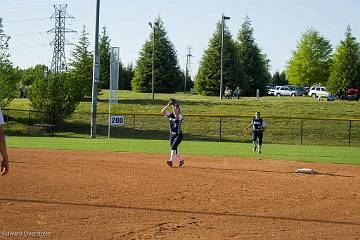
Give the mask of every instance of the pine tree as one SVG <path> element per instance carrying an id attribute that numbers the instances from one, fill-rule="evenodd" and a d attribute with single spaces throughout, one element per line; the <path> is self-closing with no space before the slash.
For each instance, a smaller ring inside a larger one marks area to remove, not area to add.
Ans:
<path id="1" fill-rule="evenodd" d="M 103 27 L 103 29 L 102 33 L 100 37 L 99 45 L 100 63 L 100 86 L 105 89 L 109 89 L 110 79 L 110 51 L 111 53 L 110 39 L 108 35 L 107 34 L 106 27 Z"/>
<path id="2" fill-rule="evenodd" d="M 286 76 L 286 72 L 284 71 L 282 71 L 280 75 L 280 80 L 282 84 L 282 85 L 286 85 L 289 84 L 289 83 Z"/>
<path id="3" fill-rule="evenodd" d="M 279 84 L 280 80 L 280 75 L 279 71 L 276 71 L 273 75 L 271 82 L 273 85 L 281 85 Z"/>
<path id="4" fill-rule="evenodd" d="M 238 35 L 237 43 L 239 51 L 239 55 L 240 63 L 243 68 L 244 72 L 244 79 L 242 88 L 245 92 L 245 94 L 252 95 L 256 95 L 256 89 L 259 89 L 261 93 L 264 93 L 266 84 L 268 83 L 271 77 L 268 68 L 269 60 L 267 59 L 265 54 L 262 54 L 260 49 L 256 43 L 253 34 L 253 29 L 251 25 L 250 18 L 247 16 L 240 29 Z"/>
<path id="5" fill-rule="evenodd" d="M 286 78 L 286 74 L 283 70 L 281 73 L 277 70 L 273 75 L 271 80 L 271 84 L 274 85 L 287 85 L 288 83 L 287 79 Z"/>
<path id="6" fill-rule="evenodd" d="M 181 90 L 181 82 L 183 74 L 180 68 L 174 46 L 167 37 L 167 33 L 164 27 L 164 25 L 160 17 L 157 17 L 153 26 L 155 30 L 154 73 L 154 92 L 165 92 L 169 93 Z M 139 55 L 135 69 L 135 74 L 131 83 L 133 91 L 140 92 L 152 92 L 152 68 L 153 30 L 149 38 L 145 43 Z"/>
<path id="7" fill-rule="evenodd" d="M 200 95 L 212 95 L 214 96 L 219 95 L 221 74 L 221 42 L 222 24 L 220 20 L 217 24 L 216 30 L 209 41 L 208 48 L 204 51 L 194 83 L 195 89 Z M 223 61 L 223 87 L 229 87 L 234 90 L 238 86 L 243 87 L 242 76 L 242 71 L 237 54 L 237 50 L 229 30 L 224 22 Z"/>
<path id="8" fill-rule="evenodd" d="M 119 89 L 127 90 L 131 90 L 131 82 L 134 76 L 134 71 L 133 64 L 131 63 L 124 67 L 122 63 L 120 61 L 120 70 Z"/>
<path id="9" fill-rule="evenodd" d="M 75 49 L 72 53 L 72 60 L 70 64 L 71 69 L 74 73 L 78 84 L 82 87 L 83 91 L 83 95 L 88 97 L 92 96 L 93 72 L 93 55 L 88 49 L 89 45 L 88 34 L 84 25 L 82 33 L 79 39 L 79 42 L 75 45 Z M 101 90 L 101 88 L 97 88 L 98 94 Z"/>
<path id="10" fill-rule="evenodd" d="M 329 77 L 329 69 L 331 58 L 332 48 L 329 41 L 324 38 L 319 32 L 313 29 L 310 29 L 302 35 L 301 39 L 297 46 L 296 50 L 292 52 L 292 57 L 288 64 L 286 72 L 289 83 L 296 85 L 305 86 L 309 86 L 318 83 L 322 84 L 326 84 Z"/>
<path id="11" fill-rule="evenodd" d="M 335 52 L 330 68 L 330 77 L 327 83 L 328 91 L 335 92 L 338 90 L 344 91 L 350 87 L 360 87 L 360 44 L 356 40 L 356 38 L 352 35 L 350 26 L 348 26 L 345 35 L 345 40 L 341 41 Z"/>

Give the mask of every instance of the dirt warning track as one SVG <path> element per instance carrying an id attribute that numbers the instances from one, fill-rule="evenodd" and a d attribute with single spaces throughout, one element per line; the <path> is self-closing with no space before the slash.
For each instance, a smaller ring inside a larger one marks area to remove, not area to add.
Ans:
<path id="1" fill-rule="evenodd" d="M 205 157 L 185 156 L 185 168 L 170 168 L 166 165 L 167 155 L 101 152 L 69 151 L 33 149 L 9 149 L 11 163 L 10 174 L 0 178 L 0 239 L 77 239 L 360 239 L 360 167 L 334 164 L 316 164 L 287 161 L 255 160 L 240 158 Z M 320 174 L 312 175 L 293 173 L 298 168 L 315 168 Z"/>

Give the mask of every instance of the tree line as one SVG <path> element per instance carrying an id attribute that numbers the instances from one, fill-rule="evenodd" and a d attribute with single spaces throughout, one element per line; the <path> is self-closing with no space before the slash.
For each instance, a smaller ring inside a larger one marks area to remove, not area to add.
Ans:
<path id="1" fill-rule="evenodd" d="M 239 86 L 244 95 L 254 96 L 257 88 L 264 94 L 266 84 L 278 85 L 289 84 L 305 86 L 320 84 L 327 86 L 329 91 L 345 90 L 350 87 L 360 87 L 360 44 L 352 34 L 350 26 L 345 30 L 345 38 L 339 44 L 334 52 L 329 40 L 313 29 L 308 30 L 302 35 L 283 72 L 276 71 L 273 75 L 269 74 L 270 61 L 255 41 L 253 28 L 249 17 L 246 17 L 235 39 L 232 36 L 225 22 L 218 22 L 201 59 L 198 71 L 194 79 L 187 76 L 186 81 L 187 90 L 194 88 L 200 95 L 219 95 L 221 67 L 220 63 L 222 31 L 223 31 L 223 85 L 233 89 Z M 60 121 L 72 113 L 80 102 L 91 98 L 92 82 L 93 53 L 89 48 L 88 34 L 85 25 L 71 55 L 68 71 L 58 74 L 53 74 L 47 66 L 39 64 L 25 69 L 15 68 L 9 59 L 9 38 L 3 30 L 3 24 L 0 16 L 0 106 L 5 107 L 17 96 L 20 83 L 25 89 L 25 94 L 29 98 L 34 109 L 47 112 Z M 154 22 L 152 31 L 141 48 L 135 66 L 131 63 L 126 66 L 120 61 L 119 88 L 141 92 L 152 92 L 152 62 L 154 62 L 154 86 L 155 92 L 171 93 L 184 90 L 185 73 L 180 67 L 175 47 L 167 35 L 164 23 L 159 15 Z M 101 32 L 99 44 L 101 66 L 100 71 L 100 81 L 98 92 L 109 88 L 110 70 L 110 57 L 111 41 L 105 26 Z"/>
<path id="2" fill-rule="evenodd" d="M 288 81 L 292 84 L 310 86 L 314 84 L 321 84 L 327 87 L 329 92 L 344 91 L 348 88 L 353 87 L 360 88 L 360 45 L 352 34 L 350 25 L 348 26 L 345 32 L 345 38 L 339 44 L 334 53 L 329 40 L 328 40 L 317 31 L 313 29 L 308 30 L 302 35 L 301 39 L 292 53 L 292 57 L 288 64 L 286 71 Z"/>

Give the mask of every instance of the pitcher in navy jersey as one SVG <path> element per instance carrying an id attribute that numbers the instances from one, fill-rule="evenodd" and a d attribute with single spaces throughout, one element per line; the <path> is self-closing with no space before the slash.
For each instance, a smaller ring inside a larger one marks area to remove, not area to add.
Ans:
<path id="1" fill-rule="evenodd" d="M 252 133 L 253 147 L 253 151 L 255 152 L 257 148 L 257 142 L 258 144 L 258 153 L 261 154 L 262 143 L 263 137 L 263 133 L 265 130 L 266 126 L 265 122 L 260 116 L 260 112 L 256 112 L 254 117 L 251 122 L 244 130 L 246 130 L 250 127 L 252 126 Z"/>
<path id="2" fill-rule="evenodd" d="M 162 109 L 161 113 L 168 119 L 169 123 L 169 127 L 170 133 L 169 137 L 171 150 L 170 154 L 170 158 L 167 162 L 167 163 L 171 168 L 173 165 L 173 163 L 176 159 L 179 163 L 179 167 L 182 167 L 184 164 L 184 160 L 180 158 L 177 149 L 183 138 L 182 128 L 182 124 L 183 118 L 181 112 L 180 106 L 179 105 L 175 99 L 170 99 L 168 104 Z M 167 109 L 170 106 L 172 106 L 172 112 L 168 112 Z"/>

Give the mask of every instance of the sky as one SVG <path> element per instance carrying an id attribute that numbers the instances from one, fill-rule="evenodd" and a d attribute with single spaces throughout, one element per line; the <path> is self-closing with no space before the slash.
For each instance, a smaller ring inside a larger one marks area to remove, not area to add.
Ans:
<path id="1" fill-rule="evenodd" d="M 332 45 L 334 49 L 344 37 L 346 27 L 350 24 L 354 36 L 360 40 L 360 0 L 223 0 L 219 1 L 211 0 L 134 0 L 130 1 L 116 0 L 101 0 L 100 11 L 100 28 L 106 27 L 113 47 L 120 47 L 120 59 L 125 65 L 131 62 L 135 64 L 144 43 L 150 37 L 151 29 L 147 23 L 153 21 L 160 15 L 170 40 L 174 45 L 177 52 L 180 66 L 185 69 L 187 46 L 191 46 L 191 76 L 195 76 L 204 51 L 208 46 L 209 41 L 216 29 L 216 23 L 221 19 L 222 13 L 231 18 L 226 23 L 233 37 L 237 37 L 239 30 L 246 16 L 249 16 L 254 32 L 254 37 L 257 44 L 270 60 L 270 70 L 273 74 L 276 70 L 283 71 L 303 33 L 312 28 L 319 31 Z M 11 37 L 9 44 L 11 59 L 15 66 L 24 68 L 40 64 L 51 65 L 53 49 L 49 44 L 55 35 L 47 32 L 55 26 L 55 21 L 49 18 L 54 12 L 54 5 L 67 4 L 67 13 L 75 18 L 66 21 L 66 27 L 79 32 L 65 35 L 68 42 L 77 43 L 84 24 L 89 33 L 90 49 L 94 48 L 96 0 L 0 0 L 0 15 L 3 19 L 5 33 Z M 71 58 L 72 45 L 66 45 L 66 58 Z"/>

